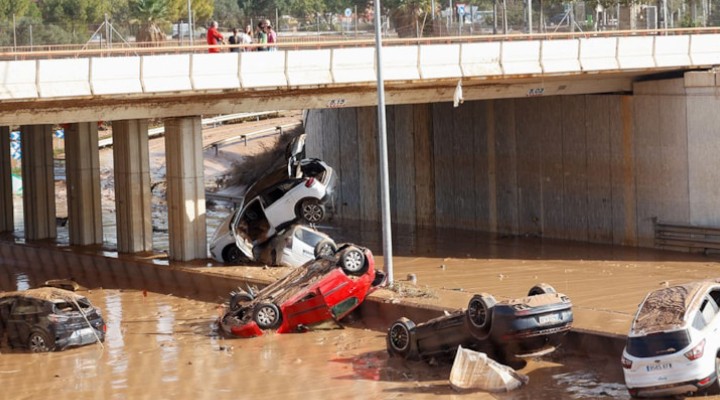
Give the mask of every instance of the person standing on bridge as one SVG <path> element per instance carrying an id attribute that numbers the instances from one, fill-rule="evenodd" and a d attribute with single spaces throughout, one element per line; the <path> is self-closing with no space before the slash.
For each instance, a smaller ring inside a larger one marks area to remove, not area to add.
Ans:
<path id="1" fill-rule="evenodd" d="M 270 51 L 277 51 L 277 47 L 275 45 L 277 42 L 277 35 L 275 31 L 273 29 L 268 19 L 266 22 L 267 43 L 272 45 L 268 47 L 269 52 Z"/>
<path id="2" fill-rule="evenodd" d="M 238 36 L 238 32 L 237 28 L 233 28 L 233 35 L 232 35 L 228 38 L 228 42 L 232 47 L 230 48 L 230 52 L 238 52 L 240 51 L 240 47 L 236 47 L 233 45 L 237 45 L 241 44 L 241 39 L 239 35 Z"/>
<path id="3" fill-rule="evenodd" d="M 242 45 L 246 45 L 254 43 L 253 42 L 253 30 L 251 25 L 247 25 L 245 29 L 245 32 L 240 35 Z M 242 51 L 250 51 L 254 49 L 248 47 L 244 47 Z"/>
<path id="4" fill-rule="evenodd" d="M 209 49 L 209 53 L 219 53 L 220 51 L 218 44 L 224 43 L 224 39 L 223 35 L 218 32 L 218 25 L 217 21 L 213 21 L 210 26 L 209 30 L 207 32 L 207 41 L 208 45 L 210 45 Z"/>
<path id="5" fill-rule="evenodd" d="M 256 42 L 259 44 L 267 44 L 267 41 L 268 37 L 266 31 L 267 30 L 265 21 L 261 20 L 258 24 L 258 28 L 256 38 Z M 259 51 L 266 51 L 268 47 L 262 46 L 261 46 L 256 49 Z"/>

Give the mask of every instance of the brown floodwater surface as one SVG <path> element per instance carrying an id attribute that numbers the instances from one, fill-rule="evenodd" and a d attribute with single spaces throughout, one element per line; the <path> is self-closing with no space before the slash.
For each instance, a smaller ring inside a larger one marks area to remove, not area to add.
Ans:
<path id="1" fill-rule="evenodd" d="M 32 354 L 1 348 L 0 365 L 4 398 L 21 399 L 71 398 L 80 399 L 410 399 L 436 398 L 541 399 L 627 397 L 619 376 L 607 376 L 607 371 L 614 370 L 594 361 L 591 365 L 575 359 L 532 361 L 522 371 L 530 376 L 529 386 L 508 394 L 456 393 L 448 385 L 450 366 L 389 359 L 385 350 L 385 336 L 383 332 L 367 329 L 358 321 L 352 322 L 348 328 L 309 332 L 304 334 L 271 334 L 251 339 L 227 339 L 217 336 L 214 321 L 220 311 L 217 304 L 186 299 L 149 292 L 96 289 L 79 293 L 87 295 L 95 305 L 101 308 L 108 327 L 105 345 L 93 345 L 45 354 Z"/>

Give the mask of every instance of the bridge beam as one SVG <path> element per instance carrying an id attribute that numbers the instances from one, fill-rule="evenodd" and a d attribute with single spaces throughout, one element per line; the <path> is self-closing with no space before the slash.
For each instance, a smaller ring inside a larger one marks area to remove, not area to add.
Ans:
<path id="1" fill-rule="evenodd" d="M 24 229 L 26 239 L 33 240 L 55 238 L 57 233 L 56 224 L 56 213 L 53 158 L 52 125 L 29 125 L 21 127 L 21 147 L 23 158 L 22 168 Z"/>
<path id="2" fill-rule="evenodd" d="M 206 236 L 204 176 L 202 145 L 202 129 L 200 117 L 187 117 L 183 118 L 173 118 L 165 120 L 165 140 L 167 164 L 167 190 L 169 241 L 169 259 L 185 261 L 207 257 Z"/>
<path id="3" fill-rule="evenodd" d="M 70 244 L 81 245 L 102 244 L 103 239 L 100 182 L 98 138 L 97 124 L 92 122 L 73 123 L 65 130 L 66 164 L 68 204 L 69 234 Z"/>
<path id="4" fill-rule="evenodd" d="M 125 253 L 132 253 L 152 250 L 151 196 L 148 139 L 148 121 L 143 119 L 113 121 L 113 151 L 114 165 L 117 241 L 118 252 Z"/>
<path id="5" fill-rule="evenodd" d="M 3 125 L 0 129 L 0 232 L 11 232 L 14 228 L 13 201 L 12 181 L 10 155 L 10 128 Z"/>

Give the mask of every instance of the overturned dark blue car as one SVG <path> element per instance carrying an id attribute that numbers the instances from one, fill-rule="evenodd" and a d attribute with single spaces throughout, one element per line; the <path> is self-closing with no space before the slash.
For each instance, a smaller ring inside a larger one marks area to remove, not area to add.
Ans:
<path id="1" fill-rule="evenodd" d="M 106 326 L 99 310 L 94 307 L 87 298 L 71 291 L 52 287 L 45 287 L 21 291 L 0 293 L 0 340 L 6 336 L 8 345 L 12 348 L 25 348 L 33 352 L 47 352 L 104 341 Z"/>
<path id="2" fill-rule="evenodd" d="M 401 318 L 390 327 L 387 336 L 387 348 L 390 355 L 416 360 L 454 356 L 458 346 L 484 352 L 497 361 L 510 365 L 516 364 L 524 358 L 544 355 L 554 351 L 570 328 L 573 320 L 572 304 L 569 298 L 563 294 L 556 292 L 552 286 L 545 284 L 539 284 L 532 287 L 526 297 L 498 302 L 490 294 L 477 294 L 469 301 L 467 309 L 459 311 L 418 324 L 406 318 Z"/>

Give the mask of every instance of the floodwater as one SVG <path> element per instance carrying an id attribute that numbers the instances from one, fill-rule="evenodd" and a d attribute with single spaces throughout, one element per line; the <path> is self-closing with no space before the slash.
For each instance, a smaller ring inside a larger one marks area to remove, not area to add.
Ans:
<path id="1" fill-rule="evenodd" d="M 448 385 L 450 366 L 389 359 L 385 350 L 385 332 L 368 329 L 359 321 L 350 322 L 350 327 L 297 334 L 271 334 L 251 339 L 226 339 L 218 336 L 213 322 L 222 310 L 215 304 L 150 292 L 110 289 L 95 289 L 83 293 L 102 311 L 108 327 L 104 345 L 93 345 L 45 354 L 33 354 L 3 349 L 0 358 L 0 373 L 6 398 L 21 399 L 69 398 L 82 399 L 196 398 L 201 399 L 377 399 L 468 398 L 527 399 L 624 398 L 626 393 L 617 376 L 607 376 L 602 362 L 589 363 L 577 359 L 532 361 L 521 371 L 531 376 L 528 386 L 508 394 L 456 393 Z M 17 274 L 14 287 L 2 287 L 6 290 L 33 286 L 25 274 Z"/>

